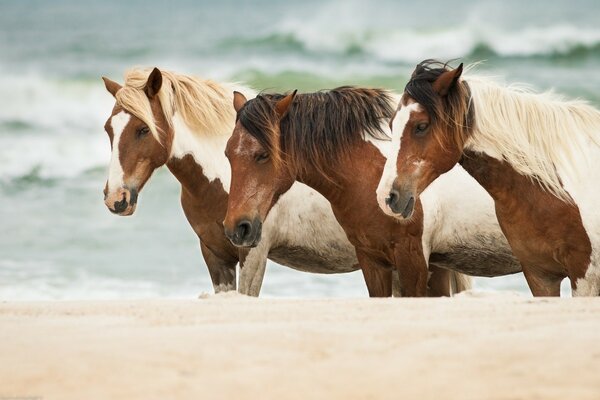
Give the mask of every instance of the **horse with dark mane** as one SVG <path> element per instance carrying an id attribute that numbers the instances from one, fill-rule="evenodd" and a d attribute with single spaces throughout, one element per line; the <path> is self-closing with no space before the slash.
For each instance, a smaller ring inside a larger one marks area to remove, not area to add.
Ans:
<path id="1" fill-rule="evenodd" d="M 491 198 L 458 168 L 430 192 L 430 197 L 414 203 L 415 214 L 404 223 L 383 213 L 377 204 L 375 190 L 386 160 L 382 154 L 389 145 L 387 122 L 392 115 L 397 98 L 385 90 L 342 87 L 334 90 L 305 94 L 264 94 L 248 101 L 242 93 L 234 93 L 234 106 L 237 112 L 237 123 L 225 150 L 233 171 L 227 213 L 224 223 L 226 236 L 237 246 L 256 246 L 261 240 L 262 224 L 271 209 L 297 180 L 315 189 L 330 201 L 334 214 L 354 247 L 371 296 L 390 296 L 390 278 L 393 268 L 399 272 L 403 296 L 425 296 L 428 292 L 427 278 L 429 270 L 436 270 L 440 267 L 476 275 L 493 276 L 520 271 L 494 217 Z M 442 196 L 459 185 L 468 187 L 465 191 L 479 204 L 472 208 L 472 219 L 465 223 L 461 210 L 456 209 L 453 196 Z"/>
<path id="2" fill-rule="evenodd" d="M 551 93 L 540 94 L 513 85 L 505 86 L 486 78 L 474 76 L 462 77 L 462 63 L 456 70 L 433 60 L 426 60 L 418 65 L 406 87 L 392 122 L 394 146 L 389 156 L 378 190 L 379 207 L 401 219 L 410 218 L 413 212 L 420 213 L 412 205 L 426 190 L 458 163 L 464 167 L 493 198 L 499 223 L 520 263 L 532 293 L 537 296 L 560 296 L 560 282 L 568 276 L 574 295 L 600 295 L 600 264 L 598 246 L 600 242 L 600 216 L 597 205 L 600 174 L 600 111 L 581 101 L 568 101 Z M 471 199 L 465 196 L 462 202 L 465 207 L 470 207 Z"/>

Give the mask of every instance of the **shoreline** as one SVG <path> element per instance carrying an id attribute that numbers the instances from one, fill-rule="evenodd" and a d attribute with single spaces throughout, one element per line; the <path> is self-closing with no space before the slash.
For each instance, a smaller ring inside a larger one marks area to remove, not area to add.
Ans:
<path id="1" fill-rule="evenodd" d="M 219 295 L 197 300 L 130 300 L 32 302 L 0 302 L 0 396 L 78 399 L 222 398 L 253 399 L 304 399 L 308 398 L 381 399 L 415 398 L 426 399 L 567 399 L 596 399 L 600 397 L 600 298 L 535 299 L 516 295 L 467 293 L 454 298 L 428 299 L 258 299 L 232 294 Z"/>

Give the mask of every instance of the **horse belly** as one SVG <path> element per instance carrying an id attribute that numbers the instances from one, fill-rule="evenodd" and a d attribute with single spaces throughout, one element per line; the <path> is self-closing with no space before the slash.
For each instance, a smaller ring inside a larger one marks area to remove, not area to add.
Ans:
<path id="1" fill-rule="evenodd" d="M 279 200 L 268 215 L 263 228 L 263 232 L 271 244 L 268 257 L 275 262 L 300 271 L 316 273 L 339 273 L 350 272 L 358 269 L 354 247 L 349 242 L 344 231 L 335 218 L 329 202 L 320 194 L 302 183 L 296 182 Z"/>
<path id="2" fill-rule="evenodd" d="M 521 267 L 518 261 L 513 255 L 511 249 L 507 246 L 493 238 L 483 236 L 475 238 L 467 244 L 461 244 L 457 243 L 452 246 L 445 252 L 433 252 L 430 257 L 430 262 L 438 266 L 469 275 L 485 277 L 493 277 L 507 275 L 521 272 Z"/>
<path id="3" fill-rule="evenodd" d="M 337 246 L 333 244 L 325 254 L 312 248 L 297 246 L 281 246 L 270 249 L 268 258 L 280 264 L 302 272 L 321 273 L 326 274 L 351 272 L 358 269 L 357 261 L 353 254 L 350 254 L 342 248 L 334 248 Z"/>

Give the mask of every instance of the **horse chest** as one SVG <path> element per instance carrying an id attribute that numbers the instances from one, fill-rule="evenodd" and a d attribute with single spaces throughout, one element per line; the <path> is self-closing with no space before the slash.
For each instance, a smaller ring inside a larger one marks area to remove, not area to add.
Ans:
<path id="1" fill-rule="evenodd" d="M 238 254 L 238 250 L 229 242 L 225 236 L 222 224 L 225 215 L 226 207 L 226 193 L 224 196 L 217 191 L 213 195 L 203 196 L 208 190 L 195 191 L 193 192 L 183 187 L 181 197 L 181 202 L 184 213 L 193 230 L 203 243 L 209 247 L 214 252 L 221 255 L 222 258 L 237 258 Z"/>

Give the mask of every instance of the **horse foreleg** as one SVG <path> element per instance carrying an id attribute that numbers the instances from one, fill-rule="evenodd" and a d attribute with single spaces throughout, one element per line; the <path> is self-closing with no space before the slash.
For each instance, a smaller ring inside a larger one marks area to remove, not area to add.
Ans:
<path id="1" fill-rule="evenodd" d="M 250 250 L 240 254 L 240 268 L 239 291 L 241 293 L 250 296 L 258 297 L 261 289 L 266 268 L 268 249 L 262 243 L 259 246 Z"/>
<path id="2" fill-rule="evenodd" d="M 200 245 L 202 253 L 210 275 L 215 293 L 218 293 L 227 291 L 236 290 L 236 270 L 237 260 L 233 259 L 225 260 L 217 255 L 205 245 L 201 241 Z"/>
<path id="3" fill-rule="evenodd" d="M 402 295 L 406 297 L 423 297 L 427 295 L 428 271 L 428 266 L 423 253 L 422 246 L 419 240 L 414 240 L 410 242 L 397 247 L 395 253 L 395 264 L 399 274 L 402 287 Z"/>
<path id="4" fill-rule="evenodd" d="M 362 271 L 369 294 L 370 297 L 390 297 L 392 294 L 392 269 L 383 265 L 361 252 L 357 251 L 357 258 Z"/>
<path id="5" fill-rule="evenodd" d="M 392 296 L 395 297 L 402 297 L 401 286 L 399 275 L 397 270 L 393 268 L 392 273 Z"/>
<path id="6" fill-rule="evenodd" d="M 560 296 L 560 288 L 561 282 L 564 277 L 548 273 L 549 272 L 537 267 L 523 265 L 523 272 L 529 287 L 534 297 L 556 297 Z"/>
<path id="7" fill-rule="evenodd" d="M 427 297 L 447 297 L 451 296 L 451 289 L 450 285 L 451 273 L 450 271 L 430 264 L 429 269 L 430 274 L 428 283 Z"/>

